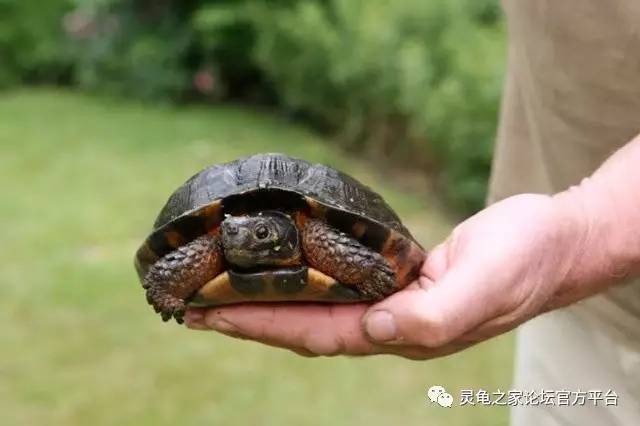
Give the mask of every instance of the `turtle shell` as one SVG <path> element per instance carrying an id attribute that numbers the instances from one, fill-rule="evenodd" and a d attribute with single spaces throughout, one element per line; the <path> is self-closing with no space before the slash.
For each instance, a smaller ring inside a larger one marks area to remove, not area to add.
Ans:
<path id="1" fill-rule="evenodd" d="M 397 279 L 401 287 L 417 277 L 421 261 L 424 256 L 422 248 L 396 214 L 381 196 L 349 175 L 322 164 L 315 164 L 281 154 L 270 153 L 254 155 L 227 163 L 210 166 L 190 178 L 171 195 L 157 217 L 152 231 L 136 253 L 135 264 L 141 280 L 151 265 L 164 255 L 218 226 L 226 214 L 237 214 L 268 209 L 278 209 L 293 212 L 303 210 L 313 217 L 321 218 L 334 227 L 353 236 L 365 245 L 381 253 L 396 267 Z"/>

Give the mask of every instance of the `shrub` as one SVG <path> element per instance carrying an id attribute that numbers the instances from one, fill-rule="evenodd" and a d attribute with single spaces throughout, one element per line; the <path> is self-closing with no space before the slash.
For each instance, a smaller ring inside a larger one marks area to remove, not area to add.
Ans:
<path id="1" fill-rule="evenodd" d="M 501 87 L 503 60 L 503 32 L 496 0 L 405 0 L 393 3 L 387 0 L 361 0 L 197 1 L 108 0 L 94 15 L 103 22 L 96 27 L 106 29 L 105 19 L 117 19 L 118 29 L 87 38 L 77 65 L 78 81 L 84 86 L 152 98 L 176 99 L 193 90 L 194 82 L 201 95 L 276 101 L 292 116 L 301 117 L 337 135 L 336 139 L 348 149 L 429 170 L 436 178 L 441 192 L 456 208 L 468 213 L 483 206 Z"/>
<path id="2" fill-rule="evenodd" d="M 240 97 L 260 91 L 265 85 L 261 78 L 262 74 L 252 60 L 254 33 L 252 23 L 244 13 L 244 2 L 231 0 L 206 1 L 202 0 L 104 0 L 98 3 L 81 6 L 76 13 L 92 24 L 93 32 L 79 35 L 75 44 L 77 81 L 82 87 L 109 92 L 123 93 L 147 99 L 176 100 L 189 96 Z"/>
<path id="3" fill-rule="evenodd" d="M 204 3 L 194 11 L 190 24 L 193 30 L 195 43 L 194 50 L 198 52 L 199 67 L 203 69 L 210 69 L 218 78 L 218 95 L 257 100 L 273 96 L 263 78 L 263 73 L 253 59 L 253 47 L 255 43 L 255 29 L 252 21 L 247 13 L 246 2 L 227 0 L 214 2 Z M 276 5 L 282 2 L 271 2 Z"/>
<path id="4" fill-rule="evenodd" d="M 152 100 L 178 101 L 198 97 L 206 99 L 238 98 L 275 104 L 293 117 L 304 119 L 333 134 L 346 149 L 428 171 L 435 177 L 441 193 L 455 208 L 468 213 L 483 206 L 501 89 L 504 48 L 504 34 L 497 0 L 219 0 L 75 0 L 76 9 L 70 11 L 69 1 L 0 0 L 0 52 L 3 62 L 0 72 L 0 86 L 18 82 L 74 80 L 84 88 Z M 62 38 L 61 21 L 70 40 Z"/>
<path id="5" fill-rule="evenodd" d="M 67 19 L 77 22 L 69 32 L 74 41 L 75 73 L 76 82 L 83 88 L 151 100 L 178 100 L 190 85 L 190 73 L 186 65 L 191 35 L 184 22 L 190 17 L 191 1 L 109 0 L 82 4 Z"/>
<path id="6" fill-rule="evenodd" d="M 23 83 L 54 82 L 64 82 L 68 81 L 71 63 L 71 59 L 64 41 L 61 19 L 64 14 L 71 6 L 70 2 L 65 0 L 49 0 L 45 1 L 31 0 L 0 0 L 0 87 Z"/>
<path id="7" fill-rule="evenodd" d="M 339 133 L 341 141 L 348 147 L 437 171 L 439 186 L 446 197 L 459 209 L 469 212 L 482 207 L 488 174 L 501 86 L 503 61 L 503 32 L 498 20 L 495 2 L 470 0 L 448 1 L 443 0 L 390 2 L 383 0 L 334 0 L 323 2 L 308 0 L 297 2 L 293 8 L 276 8 L 263 2 L 252 9 L 253 22 L 257 30 L 255 57 L 260 67 L 274 84 L 285 108 L 302 112 L 318 123 Z"/>

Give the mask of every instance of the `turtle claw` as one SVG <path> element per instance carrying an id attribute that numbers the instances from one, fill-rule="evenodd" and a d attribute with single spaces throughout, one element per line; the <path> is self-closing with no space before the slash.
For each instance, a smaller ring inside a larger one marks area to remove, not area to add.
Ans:
<path id="1" fill-rule="evenodd" d="M 166 255 L 150 267 L 143 281 L 143 288 L 146 288 L 146 300 L 161 317 L 165 322 L 173 318 L 181 325 L 187 308 L 184 299 L 201 287 L 205 283 L 217 275 L 223 269 L 223 258 L 217 235 L 204 235 L 183 246 L 179 247 Z"/>
<path id="2" fill-rule="evenodd" d="M 186 306 L 184 300 L 170 294 L 156 290 L 152 287 L 147 291 L 146 298 L 148 302 L 153 308 L 155 312 L 160 314 L 162 320 L 166 322 L 173 318 L 180 324 L 184 323 L 183 318 L 186 310 Z"/>
<path id="3" fill-rule="evenodd" d="M 161 317 L 164 322 L 169 322 L 173 317 L 179 325 L 184 323 L 184 316 L 185 312 L 184 309 L 175 309 L 172 311 L 164 311 L 161 313 Z"/>
<path id="4" fill-rule="evenodd" d="M 169 319 L 174 318 L 178 324 L 183 324 L 184 322 L 184 317 L 186 309 L 184 302 L 181 299 L 178 306 L 174 307 L 172 312 L 169 315 Z"/>
<path id="5" fill-rule="evenodd" d="M 157 313 L 160 313 L 162 320 L 166 322 L 174 318 L 178 324 L 182 324 L 184 322 L 183 319 L 186 309 L 185 303 L 180 299 L 169 297 L 164 300 L 163 306 L 154 307 Z"/>
<path id="6" fill-rule="evenodd" d="M 379 264 L 370 268 L 370 275 L 368 280 L 367 280 L 361 285 L 360 290 L 364 295 L 374 301 L 378 301 L 383 299 L 393 291 L 395 280 L 394 272 L 387 264 Z"/>
<path id="7" fill-rule="evenodd" d="M 181 325 L 184 323 L 184 312 L 183 312 L 180 314 L 174 313 L 174 317 L 177 323 Z"/>

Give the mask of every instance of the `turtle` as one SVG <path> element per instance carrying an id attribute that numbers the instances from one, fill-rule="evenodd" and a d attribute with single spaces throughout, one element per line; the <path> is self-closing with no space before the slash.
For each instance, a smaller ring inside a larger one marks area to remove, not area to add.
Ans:
<path id="1" fill-rule="evenodd" d="M 187 307 L 204 307 L 249 302 L 319 302 L 350 303 L 379 301 L 415 280 L 426 255 L 424 250 L 381 196 L 354 178 L 331 167 L 275 153 L 263 153 L 208 167 L 193 176 L 173 192 L 155 220 L 152 230 L 135 254 L 135 266 L 148 302 L 165 322 L 173 318 L 181 324 Z"/>

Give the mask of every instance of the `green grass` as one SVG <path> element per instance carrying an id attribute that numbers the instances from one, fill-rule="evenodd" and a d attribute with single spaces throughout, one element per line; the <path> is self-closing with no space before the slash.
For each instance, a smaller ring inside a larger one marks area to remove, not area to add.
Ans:
<path id="1" fill-rule="evenodd" d="M 0 98 L 0 218 L 4 228 L 0 235 L 0 411 L 2 425 L 113 425 L 226 424 L 300 425 L 403 424 L 492 425 L 507 424 L 507 409 L 492 407 L 439 409 L 426 403 L 426 388 L 442 383 L 456 398 L 461 388 L 508 389 L 512 368 L 512 338 L 507 335 L 446 359 L 418 362 L 393 357 L 305 359 L 283 351 L 210 333 L 190 331 L 175 324 L 163 324 L 147 306 L 132 266 L 133 254 L 169 193 L 182 181 L 206 165 L 261 151 L 278 151 L 338 166 L 381 191 L 427 247 L 438 242 L 452 226 L 428 194 L 408 192 L 381 167 L 370 166 L 346 157 L 313 134 L 273 116 L 231 107 L 197 108 L 171 108 L 100 99 L 65 92 L 34 90 L 5 93 Z"/>

